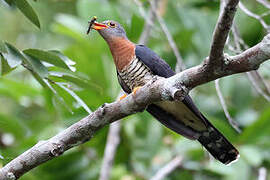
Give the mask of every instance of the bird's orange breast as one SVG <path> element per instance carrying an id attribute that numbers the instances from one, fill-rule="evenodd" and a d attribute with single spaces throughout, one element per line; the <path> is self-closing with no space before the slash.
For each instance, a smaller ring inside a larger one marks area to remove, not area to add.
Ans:
<path id="1" fill-rule="evenodd" d="M 132 60 L 135 56 L 135 45 L 127 39 L 119 37 L 115 37 L 108 42 L 115 64 L 117 69 L 121 71 L 123 68 L 130 64 Z"/>

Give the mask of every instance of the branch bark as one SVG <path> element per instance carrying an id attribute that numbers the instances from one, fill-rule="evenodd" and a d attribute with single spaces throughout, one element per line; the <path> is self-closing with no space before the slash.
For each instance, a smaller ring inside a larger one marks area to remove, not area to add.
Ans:
<path id="1" fill-rule="evenodd" d="M 136 95 L 131 94 L 124 99 L 123 100 L 103 105 L 91 114 L 48 140 L 39 142 L 33 147 L 22 154 L 4 166 L 0 171 L 0 179 L 16 179 L 33 168 L 43 163 L 60 155 L 69 149 L 90 140 L 97 131 L 106 125 L 127 116 L 144 110 L 151 103 L 163 100 L 181 99 L 187 95 L 188 91 L 197 86 L 214 80 L 226 76 L 238 73 L 245 72 L 257 69 L 260 65 L 262 63 L 270 58 L 270 34 L 268 34 L 260 43 L 253 47 L 236 56 L 225 56 L 225 60 L 222 66 L 217 66 L 215 71 L 208 71 L 210 65 L 207 57 L 203 64 L 185 70 L 169 78 L 156 77 L 153 81 L 148 83 L 136 92 Z"/>
<path id="2" fill-rule="evenodd" d="M 224 4 L 226 5 L 222 6 L 220 15 L 213 34 L 211 47 L 210 54 L 209 58 L 210 64 L 217 65 L 221 65 L 223 60 L 224 60 L 223 52 L 226 41 L 233 22 L 233 20 L 237 7 L 236 9 L 237 4 L 238 6 L 239 0 L 225 0 Z"/>

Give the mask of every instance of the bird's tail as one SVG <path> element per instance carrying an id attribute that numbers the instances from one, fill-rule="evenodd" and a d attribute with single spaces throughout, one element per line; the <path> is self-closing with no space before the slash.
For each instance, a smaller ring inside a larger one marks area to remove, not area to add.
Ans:
<path id="1" fill-rule="evenodd" d="M 148 106 L 147 111 L 151 114 L 164 125 L 174 131 L 188 138 L 193 140 L 197 140 L 207 149 L 210 154 L 218 160 L 225 164 L 228 164 L 238 159 L 239 154 L 237 149 L 218 131 L 201 113 L 199 118 L 203 121 L 202 125 L 206 126 L 206 130 L 202 131 L 199 131 L 186 125 L 181 122 L 185 122 L 180 120 L 174 115 L 169 113 L 158 106 L 153 104 L 152 104 Z M 184 115 L 180 117 L 185 117 L 185 115 Z"/>
<path id="2" fill-rule="evenodd" d="M 210 154 L 218 160 L 225 164 L 229 164 L 234 161 L 238 159 L 239 155 L 239 153 L 237 149 L 217 130 L 211 123 L 207 121 L 208 125 L 207 131 L 203 132 L 199 138 L 198 139 L 199 142 L 207 149 Z"/>

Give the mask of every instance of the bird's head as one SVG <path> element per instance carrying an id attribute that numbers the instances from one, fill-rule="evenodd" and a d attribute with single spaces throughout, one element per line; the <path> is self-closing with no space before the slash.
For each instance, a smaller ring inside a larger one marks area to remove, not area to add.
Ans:
<path id="1" fill-rule="evenodd" d="M 135 45 L 130 41 L 128 39 L 125 32 L 124 28 L 117 22 L 112 20 L 108 20 L 104 21 L 101 23 L 96 22 L 96 17 L 94 17 L 90 22 L 90 29 L 94 29 L 98 31 L 101 36 L 105 39 L 108 44 L 114 59 L 117 69 L 121 70 L 122 69 L 128 64 L 129 64 L 135 55 Z"/>
<path id="2" fill-rule="evenodd" d="M 124 29 L 118 22 L 111 20 L 107 20 L 105 21 L 101 22 L 103 23 L 94 22 L 92 28 L 93 29 L 97 30 L 100 34 L 107 42 L 111 41 L 116 38 L 122 38 L 127 39 L 126 33 Z"/>

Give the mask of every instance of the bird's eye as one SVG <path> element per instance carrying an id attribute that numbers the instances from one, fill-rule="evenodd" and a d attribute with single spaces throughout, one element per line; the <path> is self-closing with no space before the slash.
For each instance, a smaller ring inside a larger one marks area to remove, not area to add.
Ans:
<path id="1" fill-rule="evenodd" d="M 116 27 L 116 24 L 112 22 L 107 23 L 109 24 L 109 26 L 113 28 Z"/>

